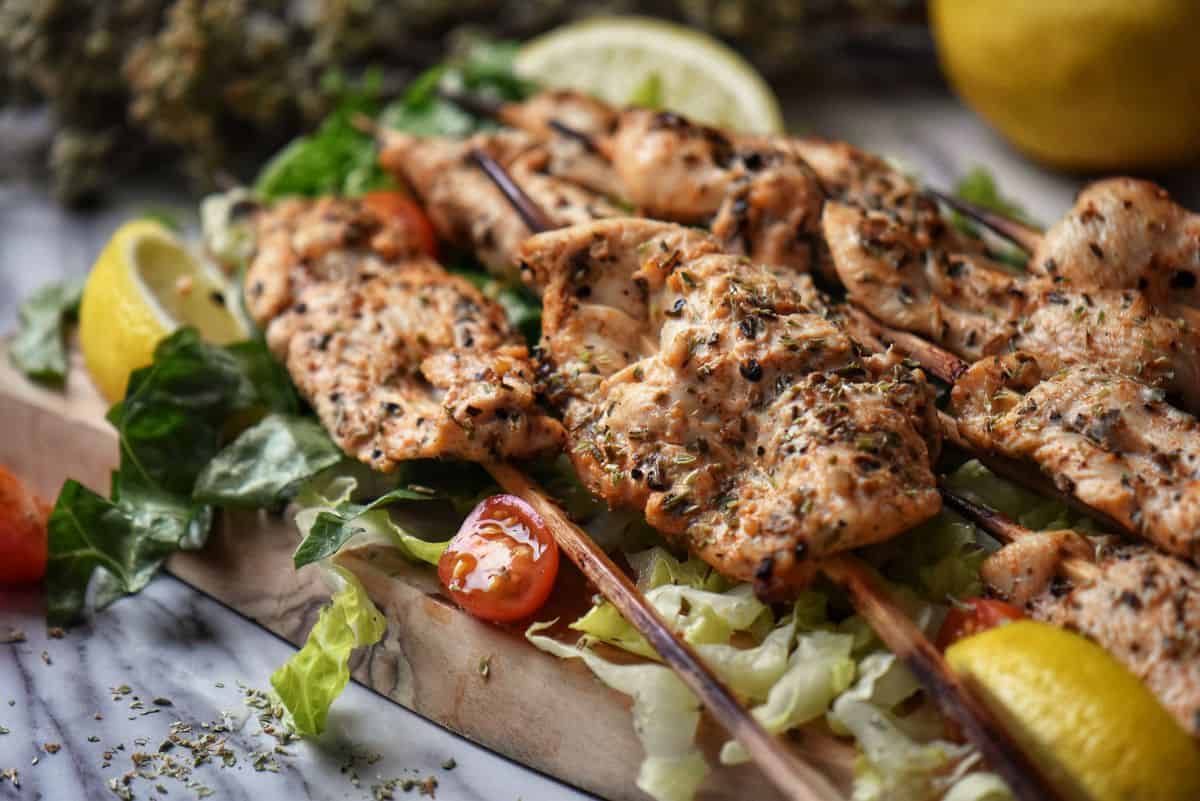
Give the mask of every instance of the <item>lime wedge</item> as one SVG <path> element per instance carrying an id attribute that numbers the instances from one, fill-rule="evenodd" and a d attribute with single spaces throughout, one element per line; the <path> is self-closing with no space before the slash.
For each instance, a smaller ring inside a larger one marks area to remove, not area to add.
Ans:
<path id="1" fill-rule="evenodd" d="M 683 26 L 643 17 L 626 16 L 596 18 L 558 28 L 526 44 L 517 55 L 515 67 L 519 75 L 547 86 L 578 89 L 620 106 L 634 101 L 646 105 L 647 95 L 652 95 L 654 104 L 707 124 L 758 133 L 782 132 L 783 122 L 778 101 L 762 77 L 741 56 L 712 37 Z"/>

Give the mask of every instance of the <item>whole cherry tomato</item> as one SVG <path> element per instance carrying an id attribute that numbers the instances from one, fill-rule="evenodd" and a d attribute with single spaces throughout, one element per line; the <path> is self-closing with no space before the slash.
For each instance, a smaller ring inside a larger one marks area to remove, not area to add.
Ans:
<path id="1" fill-rule="evenodd" d="M 45 573 L 48 554 L 47 521 L 51 510 L 48 505 L 29 491 L 20 480 L 6 468 L 0 466 L 0 584 L 30 583 L 40 581 Z"/>
<path id="2" fill-rule="evenodd" d="M 361 199 L 366 206 L 380 216 L 399 219 L 411 232 L 418 246 L 430 257 L 436 259 L 438 254 L 437 237 L 434 227 L 421 206 L 411 197 L 401 192 L 393 191 L 376 191 L 365 193 Z"/>
<path id="3" fill-rule="evenodd" d="M 559 564 L 558 546 L 551 536 L 542 517 L 527 503 L 514 495 L 500 494 L 485 499 L 472 511 L 441 557 L 438 566 L 439 579 L 455 602 L 469 613 L 481 619 L 497 622 L 510 622 L 531 616 L 544 604 L 553 587 Z"/>
<path id="4" fill-rule="evenodd" d="M 1026 617 L 1018 607 L 999 600 L 980 598 L 970 598 L 952 608 L 946 617 L 939 631 L 936 645 L 942 650 L 959 640 L 1005 623 Z"/>

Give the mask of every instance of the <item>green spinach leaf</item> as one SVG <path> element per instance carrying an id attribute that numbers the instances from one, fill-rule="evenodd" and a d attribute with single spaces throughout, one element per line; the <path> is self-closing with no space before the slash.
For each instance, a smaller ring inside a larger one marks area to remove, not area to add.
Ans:
<path id="1" fill-rule="evenodd" d="M 219 451 L 226 431 L 237 419 L 265 411 L 294 415 L 301 404 L 285 373 L 274 367 L 262 341 L 250 341 L 222 348 L 202 341 L 195 330 L 182 328 L 157 346 L 151 365 L 132 373 L 125 399 L 110 410 L 108 417 L 119 433 L 120 463 L 113 476 L 111 499 L 105 499 L 72 480 L 61 491 L 49 521 L 48 607 L 51 623 L 72 623 L 84 610 L 89 583 L 98 571 L 95 600 L 99 608 L 123 595 L 140 591 L 174 550 L 201 547 L 211 527 L 212 507 L 192 497 L 199 475 Z"/>
<path id="2" fill-rule="evenodd" d="M 342 453 L 315 419 L 294 415 L 272 414 L 242 433 L 211 460 L 200 473 L 192 495 L 196 501 L 230 507 L 269 508 L 278 506 L 287 500 L 303 482 L 342 460 Z"/>
<path id="3" fill-rule="evenodd" d="M 21 305 L 19 313 L 20 326 L 10 345 L 10 358 L 16 367 L 33 379 L 49 383 L 61 383 L 65 377 L 67 367 L 63 325 L 76 316 L 84 283 L 83 279 L 72 280 L 44 285 L 36 291 Z"/>

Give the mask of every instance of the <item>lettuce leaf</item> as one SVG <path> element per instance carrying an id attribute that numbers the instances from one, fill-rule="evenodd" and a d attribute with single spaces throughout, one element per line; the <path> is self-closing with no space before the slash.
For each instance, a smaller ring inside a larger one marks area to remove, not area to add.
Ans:
<path id="1" fill-rule="evenodd" d="M 268 508 L 281 506 L 305 481 L 339 462 L 344 457 L 317 420 L 296 415 L 272 414 L 243 432 L 212 459 L 201 471 L 196 481 L 193 496 L 199 502 L 229 507 Z"/>
<path id="2" fill-rule="evenodd" d="M 855 661 L 850 657 L 854 639 L 851 635 L 819 631 L 801 634 L 797 639 L 797 646 L 789 658 L 786 671 L 771 687 L 765 703 L 752 709 L 751 713 L 770 733 L 781 733 L 818 718 L 827 711 L 831 702 L 852 683 L 855 673 Z M 723 746 L 720 757 L 723 764 L 737 764 L 749 760 L 749 755 L 738 741 L 730 740 Z"/>
<path id="3" fill-rule="evenodd" d="M 386 620 L 373 603 L 359 580 L 348 570 L 335 566 L 330 568 L 332 579 L 339 587 L 332 597 L 329 605 L 322 610 L 303 647 L 271 676 L 270 682 L 283 704 L 296 731 L 302 735 L 315 736 L 323 732 L 331 705 L 344 689 L 350 677 L 349 660 L 354 649 L 371 645 L 380 641 L 386 629 Z"/>
<path id="4" fill-rule="evenodd" d="M 580 658 L 606 686 L 633 698 L 634 728 L 645 754 L 637 779 L 637 786 L 658 801 L 691 801 L 708 772 L 708 767 L 694 740 L 700 717 L 700 705 L 694 695 L 670 669 L 657 664 L 615 664 L 600 657 L 589 649 L 564 644 L 538 633 L 556 622 L 531 624 L 525 636 L 535 646 L 560 658 Z"/>
<path id="5" fill-rule="evenodd" d="M 952 489 L 974 496 L 986 504 L 995 508 L 1026 527 L 1041 530 L 1073 529 L 1092 532 L 1097 531 L 1094 521 L 1057 500 L 1048 499 L 997 476 L 976 460 L 970 460 L 946 477 L 947 485 Z"/>
<path id="6" fill-rule="evenodd" d="M 47 383 L 61 384 L 65 377 L 67 366 L 63 329 L 66 322 L 76 316 L 84 284 L 84 279 L 70 279 L 65 281 L 46 284 L 39 288 L 22 303 L 19 310 L 19 327 L 9 346 L 9 355 L 13 365 L 30 378 Z"/>
<path id="7" fill-rule="evenodd" d="M 294 520 L 303 538 L 294 555 L 294 565 L 298 568 L 330 558 L 353 540 L 361 544 L 373 542 L 391 545 L 411 560 L 436 565 L 449 542 L 429 542 L 407 531 L 392 520 L 386 506 L 403 501 L 429 501 L 438 498 L 435 494 L 404 487 L 395 488 L 365 505 L 354 503 L 350 500 L 359 482 L 352 476 L 343 476 L 333 481 L 322 491 L 312 490 L 301 494 L 297 501 L 299 509 Z"/>

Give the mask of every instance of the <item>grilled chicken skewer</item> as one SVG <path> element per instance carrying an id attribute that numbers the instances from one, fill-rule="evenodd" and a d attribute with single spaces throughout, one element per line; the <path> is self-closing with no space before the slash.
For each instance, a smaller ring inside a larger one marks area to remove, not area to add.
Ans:
<path id="1" fill-rule="evenodd" d="M 1037 263 L 1049 269 L 1017 277 L 990 257 L 983 242 L 956 231 L 921 188 L 883 161 L 842 143 L 787 137 L 755 137 L 718 132 L 679 118 L 636 109 L 580 118 L 599 127 L 572 133 L 611 159 L 629 198 L 651 215 L 691 223 L 720 198 L 731 199 L 713 221 L 714 232 L 728 248 L 740 235 L 757 260 L 829 272 L 830 263 L 852 300 L 888 324 L 924 336 L 971 360 L 1019 348 L 1034 353 L 1048 370 L 1078 364 L 1101 364 L 1176 394 L 1190 411 L 1200 410 L 1200 312 L 1190 306 L 1200 261 L 1195 242 L 1199 222 L 1151 185 L 1125 179 L 1096 184 L 1080 198 L 1079 211 L 1050 233 Z M 568 128 L 552 116 L 555 105 L 586 102 L 561 93 L 503 107 L 498 115 L 535 136 Z M 779 215 L 790 198 L 799 198 L 800 218 Z M 827 195 L 818 229 L 813 198 Z M 1112 217 L 1101 246 L 1092 230 Z M 753 175 L 754 189 L 739 193 L 730 187 L 750 185 L 736 175 Z M 807 254 L 802 258 L 785 254 L 784 239 Z M 768 230 L 775 232 L 771 247 L 754 245 Z M 811 175 L 790 165 L 782 175 L 780 165 L 809 164 Z M 740 222 L 721 228 L 736 208 Z M 1108 275 L 1089 280 L 1097 268 Z M 1139 236 L 1120 237 L 1127 230 Z"/>
<path id="2" fill-rule="evenodd" d="M 604 221 L 536 234 L 523 248 L 528 271 L 544 292 L 544 350 L 553 402 L 564 410 L 572 459 L 588 490 L 613 505 L 642 510 L 650 523 L 728 576 L 753 581 L 759 594 L 786 597 L 820 569 L 848 592 L 855 605 L 889 647 L 921 677 L 932 698 L 1024 798 L 1043 798 L 1048 788 L 1022 752 L 865 567 L 845 550 L 897 534 L 939 510 L 941 503 L 928 466 L 938 444 L 930 394 L 920 374 L 907 371 L 891 357 L 866 357 L 838 328 L 811 311 L 820 300 L 804 277 L 785 269 L 778 275 L 724 252 L 706 235 L 677 225 L 636 218 Z M 479 152 L 475 156 L 500 189 L 540 228 L 549 223 L 499 166 Z"/>
<path id="3" fill-rule="evenodd" d="M 1028 268 L 1030 272 L 1065 285 L 1106 289 L 1138 289 L 1144 291 L 1155 305 L 1179 311 L 1200 308 L 1200 217 L 1172 202 L 1165 190 L 1149 182 L 1128 178 L 1115 178 L 1094 182 L 1080 192 L 1071 211 L 1046 232 L 958 200 L 938 195 L 940 201 L 977 220 L 998 234 L 1016 243 L 1030 255 Z"/>
<path id="4" fill-rule="evenodd" d="M 1200 739 L 1200 609 L 1200 571 L 1190 564 L 1141 545 L 1124 546 L 1097 557 L 1093 544 L 1072 530 L 1035 532 L 1016 524 L 995 511 L 955 493 L 945 493 L 946 504 L 1005 545 L 981 566 L 981 577 L 1000 597 L 1024 607 L 1032 617 L 1082 633 L 1100 644 L 1140 678 L 1193 737 Z M 1055 575 L 1067 580 L 1070 586 L 1063 586 Z"/>
<path id="5" fill-rule="evenodd" d="M 1033 616 L 1086 633 L 1110 650 L 1150 686 L 1187 729 L 1200 736 L 1200 663 L 1192 658 L 1200 652 L 1200 639 L 1187 634 L 1200 626 L 1200 604 L 1189 587 L 1198 575 L 1194 567 L 1143 546 L 1126 546 L 1113 555 L 1094 562 L 1093 547 L 1081 536 L 1069 531 L 1034 533 L 944 488 L 942 492 L 947 504 L 1008 545 L 987 560 L 981 572 L 985 580 L 1014 602 L 1027 603 Z M 855 560 L 836 556 L 821 567 L 851 592 L 859 608 L 867 610 L 874 626 L 886 632 L 887 643 L 898 653 L 911 653 L 920 636 L 896 630 L 897 617 L 886 609 L 873 608 L 878 602 L 870 578 Z M 479 159 L 508 198 L 524 208 L 534 231 L 549 224 L 503 171 L 483 158 Z M 1071 579 L 1077 586 L 1067 595 L 1062 587 L 1049 588 L 1050 578 L 1057 572 Z M 947 353 L 940 364 L 949 366 L 948 374 L 956 377 L 967 369 Z M 617 220 L 591 228 L 618 226 Z M 926 344 L 925 351 L 937 351 Z"/>
<path id="6" fill-rule="evenodd" d="M 684 641 L 678 639 L 640 592 L 591 539 L 507 460 L 560 449 L 564 430 L 537 407 L 529 356 L 500 308 L 465 281 L 412 251 L 399 223 L 381 217 L 354 200 L 329 199 L 287 202 L 259 217 L 260 246 L 245 279 L 251 312 L 266 329 L 271 350 L 286 364 L 299 390 L 312 404 L 332 437 L 345 452 L 376 469 L 388 470 L 404 459 L 443 457 L 481 462 L 502 487 L 528 501 L 544 518 L 557 543 L 610 602 L 638 629 L 730 734 L 742 744 L 785 797 L 802 801 L 829 801 L 837 796 L 822 774 L 800 762 L 748 714 Z"/>

